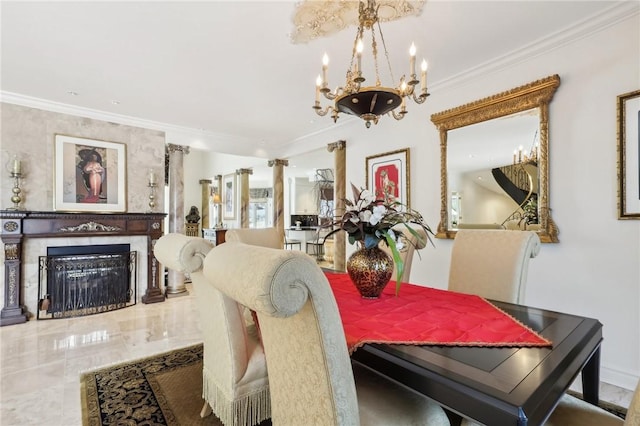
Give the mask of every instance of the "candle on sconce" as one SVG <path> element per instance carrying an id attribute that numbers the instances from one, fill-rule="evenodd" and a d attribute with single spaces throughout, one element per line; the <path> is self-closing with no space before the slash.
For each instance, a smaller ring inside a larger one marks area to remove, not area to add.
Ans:
<path id="1" fill-rule="evenodd" d="M 320 100 L 320 89 L 322 85 L 322 79 L 320 75 L 319 74 L 316 80 L 316 83 L 315 100 L 317 104 Z"/>
<path id="2" fill-rule="evenodd" d="M 14 174 L 20 174 L 21 172 L 21 161 L 17 159 L 17 156 L 14 156 L 13 166 L 12 170 Z"/>
<path id="3" fill-rule="evenodd" d="M 424 92 L 427 88 L 426 83 L 427 70 L 428 66 L 427 62 L 424 58 L 421 64 L 421 87 Z"/>
<path id="4" fill-rule="evenodd" d="M 518 162 L 521 162 L 522 161 L 523 147 L 521 146 L 519 146 L 518 151 Z"/>
<path id="5" fill-rule="evenodd" d="M 155 173 L 151 170 L 150 169 L 149 176 L 149 184 L 151 185 L 155 185 L 156 183 L 156 177 Z"/>
<path id="6" fill-rule="evenodd" d="M 416 74 L 415 70 L 416 52 L 416 48 L 414 43 L 412 41 L 412 44 L 409 51 L 410 55 L 410 70 L 411 76 L 412 76 Z"/>
<path id="7" fill-rule="evenodd" d="M 329 59 L 327 53 L 325 52 L 322 59 L 322 81 L 325 86 L 327 83 L 327 74 Z"/>

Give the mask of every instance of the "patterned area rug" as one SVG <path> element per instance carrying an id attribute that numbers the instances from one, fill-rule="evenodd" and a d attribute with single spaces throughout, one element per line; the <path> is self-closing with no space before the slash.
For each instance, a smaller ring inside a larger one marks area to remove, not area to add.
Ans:
<path id="1" fill-rule="evenodd" d="M 216 416 L 211 415 L 203 419 L 199 416 L 204 403 L 202 396 L 202 344 L 88 372 L 81 375 L 81 398 L 83 425 L 90 426 L 124 425 L 175 426 L 186 425 L 223 426 Z M 627 409 L 605 402 L 601 402 L 599 406 L 624 419 Z M 572 395 L 581 398 L 581 394 L 569 390 Z M 268 420 L 260 425 L 267 426 L 272 423 Z"/>
<path id="2" fill-rule="evenodd" d="M 214 415 L 201 419 L 200 412 L 204 403 L 202 396 L 202 345 L 197 345 L 81 374 L 81 390 L 83 425 L 97 426 L 110 425 L 218 425 L 223 425 Z"/>

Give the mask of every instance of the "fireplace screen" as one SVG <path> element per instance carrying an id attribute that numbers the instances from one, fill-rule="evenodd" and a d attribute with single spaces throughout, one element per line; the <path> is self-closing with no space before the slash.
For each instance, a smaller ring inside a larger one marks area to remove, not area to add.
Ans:
<path id="1" fill-rule="evenodd" d="M 57 247 L 48 247 L 46 256 L 39 257 L 40 265 L 38 319 L 64 318 L 94 314 L 124 308 L 136 303 L 137 252 L 131 252 L 128 244 L 114 244 L 116 245 Z"/>

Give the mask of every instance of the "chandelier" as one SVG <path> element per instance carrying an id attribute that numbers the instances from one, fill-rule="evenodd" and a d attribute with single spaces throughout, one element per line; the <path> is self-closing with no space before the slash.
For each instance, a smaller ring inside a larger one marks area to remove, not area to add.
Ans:
<path id="1" fill-rule="evenodd" d="M 338 87 L 332 92 L 328 85 L 327 76 L 329 58 L 325 52 L 322 63 L 322 74 L 316 79 L 316 88 L 315 101 L 313 108 L 319 116 L 324 116 L 330 112 L 335 123 L 340 113 L 355 115 L 363 119 L 367 128 L 371 127 L 371 121 L 376 125 L 380 117 L 385 114 L 391 115 L 397 120 L 401 120 L 407 114 L 406 103 L 408 97 L 418 104 L 422 104 L 428 96 L 426 83 L 427 69 L 427 60 L 422 60 L 420 80 L 418 80 L 416 72 L 416 48 L 413 42 L 409 51 L 410 57 L 409 77 L 408 82 L 404 75 L 400 79 L 397 87 L 383 86 L 380 80 L 378 61 L 378 54 L 375 25 L 377 26 L 392 81 L 394 79 L 384 38 L 378 17 L 378 7 L 373 0 L 359 3 L 359 24 L 353 46 L 350 64 L 346 74 L 346 81 L 344 86 Z M 372 56 L 375 73 L 375 85 L 367 86 L 362 85 L 366 81 L 362 71 L 362 55 L 364 48 L 363 38 L 365 30 L 370 31 Z M 333 103 L 323 109 L 320 104 L 321 94 Z M 416 95 L 416 86 L 420 83 L 420 93 Z"/>
<path id="2" fill-rule="evenodd" d="M 530 151 L 528 152 L 524 150 L 522 145 L 519 146 L 517 150 L 514 150 L 513 157 L 513 165 L 526 164 L 530 163 L 537 164 L 538 158 L 538 152 L 539 148 L 538 144 L 536 140 L 538 134 L 538 130 L 536 130 Z"/>

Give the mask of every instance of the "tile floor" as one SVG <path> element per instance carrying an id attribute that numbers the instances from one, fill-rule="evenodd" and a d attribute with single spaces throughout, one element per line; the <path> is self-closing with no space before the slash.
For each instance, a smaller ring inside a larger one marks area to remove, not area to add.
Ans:
<path id="1" fill-rule="evenodd" d="M 141 303 L 121 310 L 79 318 L 51 320 L 33 320 L 23 324 L 0 327 L 0 426 L 68 426 L 81 425 L 79 378 L 81 372 L 194 344 L 201 342 L 201 333 L 193 304 L 193 295 L 171 298 L 162 303 L 145 305 Z M 602 383 L 601 399 L 628 407 L 632 392 Z"/>

